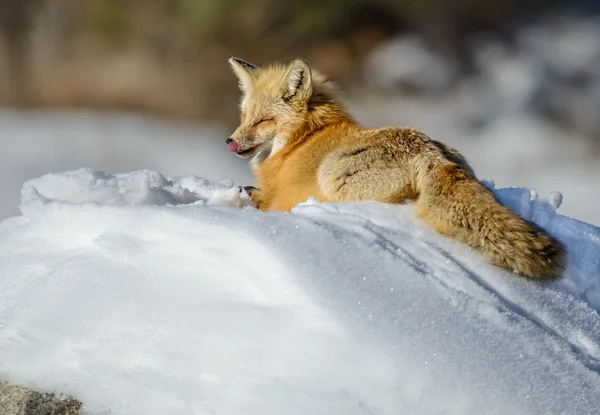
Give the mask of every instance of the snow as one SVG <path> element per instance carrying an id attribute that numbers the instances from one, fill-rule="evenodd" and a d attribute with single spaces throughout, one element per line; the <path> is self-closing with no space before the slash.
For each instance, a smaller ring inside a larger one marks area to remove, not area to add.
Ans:
<path id="1" fill-rule="evenodd" d="M 0 220 L 18 214 L 18 210 L 21 187 L 25 181 L 47 173 L 88 167 L 109 171 L 129 171 L 143 169 L 151 169 L 178 176 L 193 174 L 217 179 L 230 178 L 248 185 L 253 183 L 246 161 L 231 156 L 223 141 L 230 134 L 221 126 L 188 124 L 181 122 L 174 123 L 133 113 L 70 111 L 15 111 L 1 110 L 0 115 L 0 195 Z"/>
<path id="2" fill-rule="evenodd" d="M 0 379 L 77 396 L 90 414 L 372 414 L 596 414 L 600 401 L 600 228 L 555 213 L 563 198 L 556 192 L 544 198 L 525 188 L 493 189 L 502 201 L 567 244 L 571 260 L 564 278 L 551 283 L 526 280 L 492 266 L 476 252 L 436 233 L 414 218 L 409 206 L 371 203 L 322 204 L 312 198 L 289 213 L 259 213 L 231 181 L 218 183 L 192 176 L 168 177 L 149 170 L 113 175 L 99 170 L 84 169 L 46 175 L 23 184 L 21 216 L 0 222 Z"/>

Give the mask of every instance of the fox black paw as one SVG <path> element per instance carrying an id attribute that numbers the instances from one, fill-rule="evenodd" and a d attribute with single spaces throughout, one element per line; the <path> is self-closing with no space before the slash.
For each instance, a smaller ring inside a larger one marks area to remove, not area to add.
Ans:
<path id="1" fill-rule="evenodd" d="M 242 190 L 245 190 L 248 194 L 250 196 L 251 196 L 253 191 L 256 190 L 258 190 L 259 189 L 253 186 L 239 186 L 239 191 L 241 194 Z"/>

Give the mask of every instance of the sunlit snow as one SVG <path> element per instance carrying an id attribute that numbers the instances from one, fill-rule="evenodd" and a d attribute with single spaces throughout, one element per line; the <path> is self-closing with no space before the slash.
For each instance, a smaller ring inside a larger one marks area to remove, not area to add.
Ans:
<path id="1" fill-rule="evenodd" d="M 193 176 L 169 177 L 148 170 L 116 175 L 87 169 L 43 176 L 23 184 L 21 215 L 0 223 L 0 380 L 71 394 L 84 401 L 86 413 L 95 414 L 442 414 L 595 414 L 600 406 L 600 228 L 556 214 L 561 197 L 556 193 L 544 198 L 523 188 L 494 190 L 499 199 L 567 244 L 571 261 L 563 279 L 550 283 L 530 281 L 494 267 L 473 250 L 438 234 L 417 220 L 408 206 L 371 203 L 322 204 L 312 198 L 289 213 L 259 213 L 232 182 L 217 183 Z"/>

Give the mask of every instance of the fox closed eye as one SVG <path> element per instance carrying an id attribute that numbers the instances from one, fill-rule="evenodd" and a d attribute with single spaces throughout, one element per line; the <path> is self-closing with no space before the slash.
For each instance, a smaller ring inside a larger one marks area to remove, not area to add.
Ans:
<path id="1" fill-rule="evenodd" d="M 263 125 L 270 122 L 274 122 L 274 119 L 272 118 L 268 118 L 270 119 L 265 119 L 258 121 L 255 125 L 257 126 L 263 124 Z"/>

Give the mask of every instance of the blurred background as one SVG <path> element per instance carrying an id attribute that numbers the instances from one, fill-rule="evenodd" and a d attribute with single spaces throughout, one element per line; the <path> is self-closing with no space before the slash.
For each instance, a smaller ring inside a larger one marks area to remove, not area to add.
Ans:
<path id="1" fill-rule="evenodd" d="M 169 175 L 195 174 L 217 181 L 228 177 L 240 184 L 253 184 L 246 163 L 230 154 L 223 142 L 237 124 L 238 84 L 226 60 L 233 55 L 259 65 L 302 57 L 338 81 L 346 91 L 346 101 L 358 121 L 367 126 L 410 125 L 458 148 L 468 157 L 479 177 L 493 179 L 497 187 L 524 186 L 536 189 L 542 197 L 559 190 L 565 198 L 559 212 L 600 226 L 600 1 L 586 0 L 301 0 L 1 0 L 0 5 L 0 219 L 17 214 L 22 182 L 45 173 L 89 166 L 115 173 L 147 168 Z"/>

